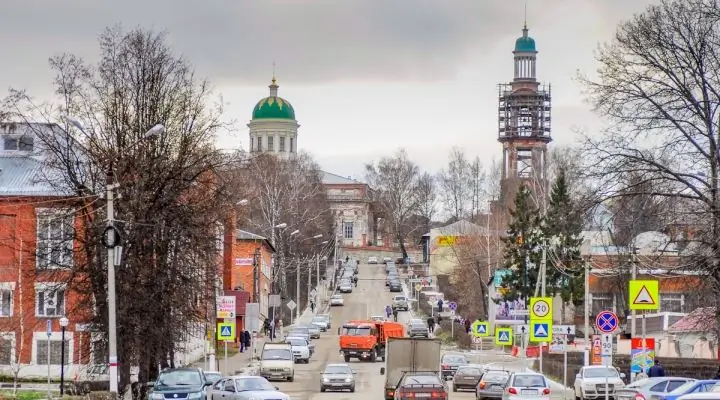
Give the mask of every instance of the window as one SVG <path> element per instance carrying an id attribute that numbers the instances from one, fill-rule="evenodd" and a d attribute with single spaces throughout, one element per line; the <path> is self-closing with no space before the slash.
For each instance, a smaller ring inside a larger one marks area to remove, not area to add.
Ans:
<path id="1" fill-rule="evenodd" d="M 255 147 L 254 148 L 254 144 L 255 142 L 253 137 L 251 137 L 250 140 L 250 151 L 253 151 Z"/>
<path id="2" fill-rule="evenodd" d="M 262 136 L 258 136 L 257 139 L 257 151 L 261 152 L 262 150 L 262 141 L 263 137 Z"/>
<path id="3" fill-rule="evenodd" d="M 92 357 L 91 362 L 95 365 L 102 365 L 107 364 L 109 360 L 107 350 L 107 343 L 103 340 L 102 335 L 94 335 L 91 343 Z"/>
<path id="4" fill-rule="evenodd" d="M 532 150 L 528 149 L 517 149 L 516 170 L 517 177 L 526 178 L 533 176 L 532 154 Z"/>
<path id="5" fill-rule="evenodd" d="M 62 317 L 65 313 L 65 288 L 43 288 L 37 289 L 36 287 L 36 316 L 43 317 Z"/>
<path id="6" fill-rule="evenodd" d="M 682 312 L 683 306 L 683 295 L 676 293 L 663 293 L 660 297 L 660 312 Z"/>
<path id="7" fill-rule="evenodd" d="M 73 263 L 74 214 L 65 210 L 38 210 L 37 217 L 37 254 L 36 256 L 37 268 L 43 269 L 71 267 Z"/>
<path id="8" fill-rule="evenodd" d="M 294 137 L 293 139 L 291 136 L 290 141 L 290 153 L 294 153 L 295 151 Z"/>
<path id="9" fill-rule="evenodd" d="M 597 294 L 592 294 L 591 313 L 594 315 L 596 315 L 602 311 L 607 310 L 613 310 L 613 298 L 612 294 L 608 293 L 599 293 Z"/>
<path id="10" fill-rule="evenodd" d="M 267 139 L 267 149 L 272 152 L 275 150 L 274 145 L 274 138 L 273 136 L 269 136 Z"/>
<path id="11" fill-rule="evenodd" d="M 48 359 L 48 341 L 50 345 L 50 365 L 60 365 L 61 361 L 62 344 L 62 340 L 46 340 L 38 339 L 36 342 L 37 355 L 36 364 L 46 364 Z M 69 364 L 69 340 L 66 339 L 64 343 L 65 351 L 63 360 L 65 365 Z"/>
<path id="12" fill-rule="evenodd" d="M 0 288 L 0 317 L 7 317 L 12 316 L 13 292 L 11 288 Z"/>
<path id="13" fill-rule="evenodd" d="M 285 152 L 285 137 L 280 137 L 279 140 L 279 152 Z"/>
<path id="14" fill-rule="evenodd" d="M 12 361 L 13 349 L 14 341 L 10 338 L 6 337 L 0 337 L 0 365 L 11 365 L 13 360 Z"/>
<path id="15" fill-rule="evenodd" d="M 26 151 L 33 151 L 34 139 L 30 136 L 11 136 L 5 135 L 3 141 L 3 150 Z"/>
<path id="16" fill-rule="evenodd" d="M 344 230 L 343 228 L 344 234 L 344 238 L 347 239 L 352 239 L 353 237 L 353 223 L 351 222 L 344 222 Z"/>

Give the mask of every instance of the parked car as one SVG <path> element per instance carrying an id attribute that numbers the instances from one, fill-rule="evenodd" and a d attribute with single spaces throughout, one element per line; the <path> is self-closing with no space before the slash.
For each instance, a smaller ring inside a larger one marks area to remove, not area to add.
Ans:
<path id="1" fill-rule="evenodd" d="M 311 323 L 312 324 L 300 326 L 307 329 L 311 339 L 319 339 L 321 335 L 321 331 L 319 327 Z"/>
<path id="2" fill-rule="evenodd" d="M 152 391 L 149 395 L 149 400 L 164 400 L 166 395 L 175 395 L 198 400 L 206 400 L 206 394 L 205 388 L 212 384 L 206 379 L 202 370 L 198 368 L 169 368 L 162 371 L 154 383 Z"/>
<path id="3" fill-rule="evenodd" d="M 711 387 L 709 391 L 703 392 L 698 392 L 684 395 L 679 397 L 678 400 L 717 400 L 720 396 L 720 382 Z"/>
<path id="4" fill-rule="evenodd" d="M 503 394 L 503 400 L 518 400 L 522 399 L 543 400 L 550 400 L 550 390 L 549 381 L 542 374 L 530 372 L 518 372 L 511 374 L 506 384 L 506 388 Z"/>
<path id="5" fill-rule="evenodd" d="M 342 293 L 352 293 L 353 289 L 353 285 L 349 282 L 347 281 L 343 281 L 345 282 L 342 282 L 339 288 L 339 291 Z"/>
<path id="6" fill-rule="evenodd" d="M 220 372 L 216 371 L 203 371 L 205 376 L 206 381 L 209 382 L 214 385 L 216 383 L 221 379 L 222 379 L 222 375 Z"/>
<path id="7" fill-rule="evenodd" d="M 368 259 L 367 263 L 370 264 L 378 264 L 378 258 L 375 256 L 369 256 Z"/>
<path id="8" fill-rule="evenodd" d="M 353 371 L 348 364 L 327 364 L 321 375 L 320 391 L 325 392 L 328 390 L 348 390 L 351 392 L 355 392 L 355 376 L 356 372 Z"/>
<path id="9" fill-rule="evenodd" d="M 638 394 L 648 400 L 650 400 L 653 396 L 669 392 L 688 382 L 696 380 L 695 379 L 680 377 L 653 377 L 635 381 L 620 389 L 616 390 L 617 400 L 636 400 Z"/>
<path id="10" fill-rule="evenodd" d="M 383 263 L 387 264 L 391 262 L 392 262 L 392 258 L 390 257 L 383 257 Z"/>
<path id="11" fill-rule="evenodd" d="M 244 375 L 226 378 L 221 380 L 214 385 L 210 391 L 209 400 L 244 400 L 267 399 L 290 400 L 290 396 L 280 391 L 265 378 L 257 376 Z"/>
<path id="12" fill-rule="evenodd" d="M 324 317 L 317 315 L 311 320 L 311 324 L 317 326 L 322 332 L 326 332 L 329 328 L 328 324 L 328 320 Z"/>
<path id="13" fill-rule="evenodd" d="M 336 294 L 332 296 L 330 300 L 330 305 L 333 306 L 344 306 L 344 299 L 342 295 L 340 294 Z"/>
<path id="14" fill-rule="evenodd" d="M 319 314 L 315 317 L 320 317 L 325 319 L 327 323 L 327 329 L 330 329 L 332 326 L 332 319 L 331 314 Z"/>
<path id="15" fill-rule="evenodd" d="M 625 379 L 625 374 L 618 371 L 615 367 L 609 366 L 601 366 L 585 366 L 581 368 L 575 379 L 574 386 L 575 397 L 582 399 L 604 398 L 607 390 L 609 397 L 615 398 L 615 391 L 624 387 L 623 377 Z"/>
<path id="16" fill-rule="evenodd" d="M 307 342 L 308 347 L 310 354 L 311 358 L 314 353 L 315 349 L 315 345 L 311 342 L 307 335 L 303 335 L 302 333 L 295 331 L 296 332 L 292 332 L 285 338 L 286 342 L 288 340 L 297 339 L 301 339 Z"/>
<path id="17" fill-rule="evenodd" d="M 456 370 L 461 366 L 468 365 L 469 362 L 465 355 L 459 354 L 449 354 L 445 353 L 441 358 L 441 374 L 444 379 L 452 378 L 454 375 Z"/>

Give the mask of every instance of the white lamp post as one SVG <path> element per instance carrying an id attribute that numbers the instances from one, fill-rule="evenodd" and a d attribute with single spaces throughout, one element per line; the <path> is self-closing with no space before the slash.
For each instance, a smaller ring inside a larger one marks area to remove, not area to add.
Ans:
<path id="1" fill-rule="evenodd" d="M 61 358 L 60 362 L 61 366 L 60 379 L 60 397 L 62 398 L 64 394 L 64 377 L 65 355 L 65 337 L 66 329 L 69 323 L 69 319 L 65 317 L 61 317 L 59 321 L 61 328 Z M 48 347 L 48 353 L 50 350 Z"/>

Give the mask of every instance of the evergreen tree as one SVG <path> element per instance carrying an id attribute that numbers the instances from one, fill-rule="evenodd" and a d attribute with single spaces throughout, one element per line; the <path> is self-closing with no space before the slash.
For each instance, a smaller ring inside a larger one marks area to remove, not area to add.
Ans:
<path id="1" fill-rule="evenodd" d="M 565 304 L 572 302 L 576 307 L 583 303 L 584 291 L 584 269 L 581 254 L 583 220 L 582 215 L 570 195 L 565 172 L 561 168 L 551 189 L 550 202 L 543 224 L 543 235 L 547 242 L 547 281 L 546 286 L 550 295 L 560 295 Z"/>
<path id="2" fill-rule="evenodd" d="M 504 267 L 511 270 L 511 274 L 505 275 L 500 286 L 505 289 L 503 295 L 504 300 L 528 299 L 533 296 L 538 276 L 541 255 L 540 246 L 542 238 L 540 213 L 531 197 L 532 195 L 528 188 L 522 185 L 519 189 L 514 200 L 514 207 L 510 212 L 512 220 L 509 226 L 507 237 L 503 238 L 504 246 Z"/>

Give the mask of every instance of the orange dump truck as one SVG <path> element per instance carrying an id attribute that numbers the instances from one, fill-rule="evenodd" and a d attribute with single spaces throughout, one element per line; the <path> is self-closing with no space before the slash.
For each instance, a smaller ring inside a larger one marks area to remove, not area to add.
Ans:
<path id="1" fill-rule="evenodd" d="M 399 323 L 387 321 L 369 321 L 365 320 L 359 321 L 347 321 L 341 328 L 339 342 L 340 350 L 343 355 L 346 362 L 349 362 L 351 358 L 358 358 L 359 360 L 375 362 L 378 358 L 384 362 L 386 345 L 389 338 L 400 337 L 405 337 L 404 326 Z"/>

